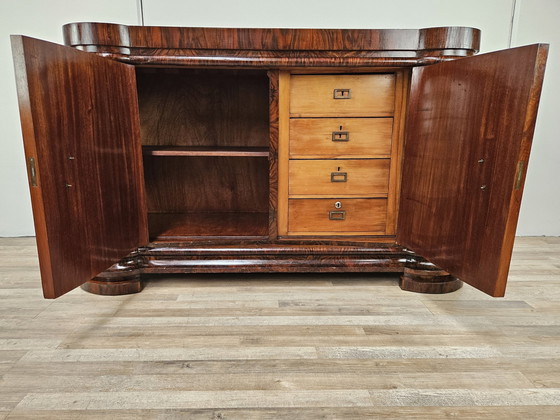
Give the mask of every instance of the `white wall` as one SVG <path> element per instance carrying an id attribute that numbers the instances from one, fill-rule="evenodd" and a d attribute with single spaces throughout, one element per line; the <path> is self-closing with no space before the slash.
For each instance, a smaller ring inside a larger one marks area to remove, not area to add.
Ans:
<path id="1" fill-rule="evenodd" d="M 553 114 L 560 105 L 560 70 L 556 62 L 560 62 L 556 45 L 560 46 L 560 40 L 554 24 L 560 20 L 559 0 L 307 0 L 204 0 L 142 0 L 145 25 L 248 27 L 401 28 L 415 28 L 435 26 L 472 26 L 482 29 L 482 52 L 507 48 L 510 40 L 512 15 L 515 5 L 516 15 L 513 40 L 516 45 L 540 41 L 552 43 L 543 97 L 528 177 L 518 234 L 560 235 L 560 195 L 555 180 L 554 164 L 559 161 L 560 151 L 554 134 L 560 132 L 560 119 Z M 83 0 L 0 0 L 0 125 L 3 129 L 0 139 L 0 236 L 29 235 L 33 233 L 15 91 L 15 86 L 9 47 L 8 34 L 19 33 L 60 42 L 62 24 L 73 21 L 104 21 L 137 24 L 137 0 L 98 0 L 94 2 Z"/>

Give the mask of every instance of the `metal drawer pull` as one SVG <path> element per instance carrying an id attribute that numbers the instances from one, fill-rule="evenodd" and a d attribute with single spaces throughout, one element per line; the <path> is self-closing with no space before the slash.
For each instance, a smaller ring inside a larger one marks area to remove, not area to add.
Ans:
<path id="1" fill-rule="evenodd" d="M 37 173 L 36 169 L 35 158 L 33 157 L 29 157 L 28 160 L 29 176 L 31 180 L 31 184 L 34 188 L 38 186 L 37 179 Z"/>
<path id="2" fill-rule="evenodd" d="M 346 211 L 329 211 L 329 220 L 345 220 Z"/>
<path id="3" fill-rule="evenodd" d="M 331 172 L 331 182 L 347 182 L 347 173 L 345 172 Z"/>
<path id="4" fill-rule="evenodd" d="M 334 99 L 351 99 L 351 89 L 334 89 L 333 96 Z"/>
<path id="5" fill-rule="evenodd" d="M 349 132 L 347 131 L 333 131 L 332 134 L 332 141 L 335 142 L 345 142 L 349 141 Z"/>

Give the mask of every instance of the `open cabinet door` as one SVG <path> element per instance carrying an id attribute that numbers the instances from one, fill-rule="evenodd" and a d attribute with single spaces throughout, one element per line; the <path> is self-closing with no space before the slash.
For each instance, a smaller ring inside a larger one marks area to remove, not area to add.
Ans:
<path id="1" fill-rule="evenodd" d="M 536 44 L 413 69 L 407 122 L 402 181 L 402 191 L 397 236 L 398 242 L 467 283 L 493 296 L 504 296 L 527 165 L 548 49 L 548 45 Z"/>
<path id="2" fill-rule="evenodd" d="M 23 135 L 32 201 L 43 289 L 45 298 L 55 298 L 78 286 L 108 268 L 140 245 L 148 242 L 144 193 L 142 160 L 134 67 L 66 47 L 27 37 L 13 36 L 12 41 Z"/>

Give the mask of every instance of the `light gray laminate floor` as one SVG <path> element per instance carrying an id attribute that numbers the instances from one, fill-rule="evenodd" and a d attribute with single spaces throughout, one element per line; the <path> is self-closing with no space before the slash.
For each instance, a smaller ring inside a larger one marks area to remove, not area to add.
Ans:
<path id="1" fill-rule="evenodd" d="M 517 239 L 507 293 L 505 299 L 493 299 L 468 286 L 449 295 L 422 295 L 400 291 L 395 277 L 358 275 L 234 275 L 173 277 L 151 282 L 141 294 L 116 297 L 95 296 L 78 289 L 54 301 L 42 299 L 34 238 L 0 239 L 0 418 L 110 419 L 141 418 L 233 419 L 394 418 L 434 419 L 440 418 L 547 419 L 560 418 L 560 238 Z"/>

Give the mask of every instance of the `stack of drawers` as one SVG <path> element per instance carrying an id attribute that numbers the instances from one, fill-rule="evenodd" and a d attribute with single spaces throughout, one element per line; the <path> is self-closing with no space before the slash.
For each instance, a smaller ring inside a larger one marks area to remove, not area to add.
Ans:
<path id="1" fill-rule="evenodd" d="M 292 75 L 290 79 L 290 98 L 288 186 L 288 233 L 294 235 L 384 235 L 387 230 L 387 214 L 393 121 L 395 105 L 395 74 L 356 74 L 352 75 Z"/>

